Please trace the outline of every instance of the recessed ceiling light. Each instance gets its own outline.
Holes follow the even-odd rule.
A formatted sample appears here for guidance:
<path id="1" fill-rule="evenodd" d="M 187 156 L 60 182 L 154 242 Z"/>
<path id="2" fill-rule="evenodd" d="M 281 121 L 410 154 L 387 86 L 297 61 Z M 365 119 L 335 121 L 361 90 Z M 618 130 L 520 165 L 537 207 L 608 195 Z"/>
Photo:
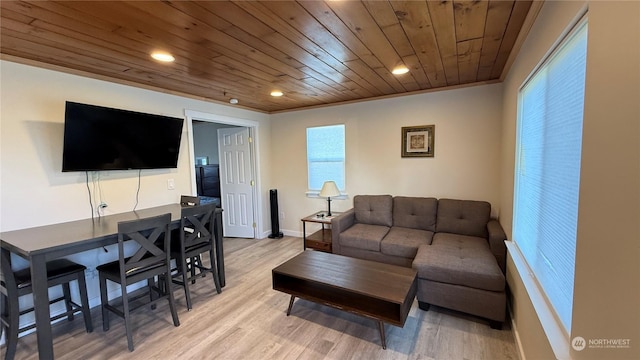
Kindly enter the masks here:
<path id="1" fill-rule="evenodd" d="M 229 101 L 230 104 L 238 104 L 239 100 L 238 102 L 238 99 L 234 98 L 231 98 Z"/>
<path id="2" fill-rule="evenodd" d="M 172 55 L 166 52 L 156 51 L 151 54 L 151 57 L 156 60 L 162 62 L 171 62 L 175 61 L 175 57 Z"/>
<path id="3" fill-rule="evenodd" d="M 406 66 L 402 65 L 400 65 L 393 69 L 392 72 L 394 75 L 398 75 L 405 74 L 409 72 L 409 70 Z"/>
<path id="4" fill-rule="evenodd" d="M 283 92 L 278 90 L 275 90 L 271 92 L 270 95 L 275 97 L 279 97 L 283 95 Z"/>

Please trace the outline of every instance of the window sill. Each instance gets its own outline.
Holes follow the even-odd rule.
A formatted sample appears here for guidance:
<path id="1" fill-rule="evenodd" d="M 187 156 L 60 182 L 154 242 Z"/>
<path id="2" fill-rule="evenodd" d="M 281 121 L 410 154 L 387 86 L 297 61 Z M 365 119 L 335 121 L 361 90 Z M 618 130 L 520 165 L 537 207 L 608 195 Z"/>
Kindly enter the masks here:
<path id="1" fill-rule="evenodd" d="M 570 342 L 569 337 L 560 321 L 546 299 L 527 263 L 515 242 L 506 240 L 505 242 L 509 255 L 512 259 L 519 276 L 526 290 L 554 354 L 557 359 L 570 359 Z"/>
<path id="2" fill-rule="evenodd" d="M 320 191 L 319 191 L 309 190 L 311 191 L 307 191 L 305 195 L 309 198 L 325 198 L 319 196 Z M 339 196 L 331 197 L 332 200 L 344 200 L 348 199 L 348 194 L 346 193 L 341 193 Z"/>

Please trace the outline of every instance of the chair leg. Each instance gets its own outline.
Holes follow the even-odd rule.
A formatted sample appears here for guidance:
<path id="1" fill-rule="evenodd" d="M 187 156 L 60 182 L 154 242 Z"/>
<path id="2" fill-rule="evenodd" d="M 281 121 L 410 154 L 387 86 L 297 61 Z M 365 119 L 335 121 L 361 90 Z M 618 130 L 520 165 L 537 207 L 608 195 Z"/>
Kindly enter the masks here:
<path id="1" fill-rule="evenodd" d="M 129 304 L 127 291 L 126 290 L 126 284 L 121 284 L 123 308 L 123 313 L 125 328 L 128 344 L 128 348 L 130 352 L 134 351 L 134 347 L 133 342 L 131 325 Z"/>
<path id="2" fill-rule="evenodd" d="M 8 319 L 6 300 L 4 295 L 0 294 L 0 338 L 2 338 L 3 333 L 5 326 L 4 321 L 2 321 L 6 318 Z"/>
<path id="3" fill-rule="evenodd" d="M 16 351 L 17 347 L 19 328 L 19 306 L 17 298 L 13 299 L 9 298 L 7 306 L 8 306 L 8 317 L 9 323 L 6 334 L 6 349 L 5 360 L 12 360 L 15 356 Z"/>
<path id="4" fill-rule="evenodd" d="M 185 257 L 181 257 L 181 267 L 182 279 L 188 311 L 192 309 L 192 303 L 190 295 L 189 282 L 189 278 L 187 274 L 189 273 L 194 274 L 195 268 L 193 262 L 193 258 L 190 259 L 191 263 L 190 264 L 190 269 L 187 268 L 186 261 Z M 192 275 L 192 279 L 193 277 L 195 275 Z"/>
<path id="5" fill-rule="evenodd" d="M 107 281 L 103 274 L 99 272 L 99 282 L 101 301 L 102 318 L 103 324 L 103 330 L 108 332 L 109 328 L 109 317 L 108 310 L 106 307 L 108 303 L 107 288 Z"/>
<path id="6" fill-rule="evenodd" d="M 87 333 L 91 333 L 93 330 L 92 320 L 90 310 L 87 291 L 86 282 L 84 271 L 78 273 L 78 284 L 79 290 L 82 309 L 83 316 Z"/>
<path id="7" fill-rule="evenodd" d="M 180 325 L 176 309 L 174 294 L 172 290 L 171 291 L 171 286 L 172 280 L 170 274 L 170 267 L 169 269 L 168 276 L 165 276 L 166 287 L 170 290 L 167 292 L 170 309 L 172 316 L 173 322 L 176 327 Z"/>
<path id="8" fill-rule="evenodd" d="M 154 300 L 154 291 L 155 293 L 154 287 L 155 283 L 154 278 L 150 278 L 148 279 L 147 280 L 147 285 L 149 292 L 150 301 L 151 305 L 150 307 L 153 311 L 157 308 L 157 304 L 153 302 Z M 160 289 L 160 285 L 158 285 L 159 287 L 159 291 L 164 291 L 164 289 Z"/>
<path id="9" fill-rule="evenodd" d="M 149 278 L 148 280 L 147 278 L 147 285 L 149 289 L 149 298 L 150 302 L 153 302 L 154 298 L 154 289 L 153 291 L 154 284 L 154 280 L 153 278 Z"/>
<path id="10" fill-rule="evenodd" d="M 201 267 L 200 256 L 199 254 L 198 256 L 190 258 L 190 267 L 189 265 L 191 276 L 190 275 L 191 280 L 191 284 L 195 284 L 196 280 L 195 276 L 196 274 L 196 269 L 199 264 Z"/>
<path id="11" fill-rule="evenodd" d="M 219 276 L 217 270 L 215 259 L 214 251 L 210 249 L 209 253 L 210 259 L 210 263 L 211 271 L 214 282 L 215 287 L 216 291 L 219 295 L 221 292 L 221 288 Z"/>
<path id="12" fill-rule="evenodd" d="M 67 282 L 68 283 L 63 283 L 62 285 L 64 300 L 67 312 L 69 314 L 67 317 L 69 322 L 74 320 L 73 308 L 71 304 L 71 296 L 69 283 Z"/>
<path id="13" fill-rule="evenodd" d="M 201 270 L 202 269 L 203 267 L 202 259 L 201 255 L 198 255 L 197 260 L 197 262 Z M 202 274 L 200 274 L 202 278 L 206 277 L 206 272 L 202 271 L 199 272 Z"/>
<path id="14" fill-rule="evenodd" d="M 155 282 L 158 298 L 166 295 L 168 291 L 166 287 L 165 275 L 160 275 L 158 276 L 157 277 L 157 282 Z M 152 289 L 150 286 L 150 291 L 152 291 Z M 155 310 L 155 307 L 151 308 Z"/>

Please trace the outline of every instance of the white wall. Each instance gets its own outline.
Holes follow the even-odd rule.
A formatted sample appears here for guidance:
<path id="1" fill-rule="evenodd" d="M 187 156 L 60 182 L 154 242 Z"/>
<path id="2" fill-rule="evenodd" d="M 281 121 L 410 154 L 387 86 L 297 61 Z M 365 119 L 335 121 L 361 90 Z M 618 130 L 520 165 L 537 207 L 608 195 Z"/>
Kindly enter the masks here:
<path id="1" fill-rule="evenodd" d="M 47 70 L 5 61 L 1 61 L 0 68 L 2 72 L 1 115 L 1 183 L 0 229 L 4 231 L 40 225 L 91 217 L 84 173 L 77 172 L 61 173 L 61 165 L 65 100 L 184 118 L 184 109 L 195 110 L 246 119 L 260 121 L 262 138 L 260 143 L 268 148 L 270 138 L 268 115 L 217 104 Z M 185 124 L 177 169 L 155 170 L 143 170 L 138 208 L 143 208 L 177 202 L 181 194 L 191 192 L 190 168 L 188 158 L 188 138 Z M 109 206 L 107 212 L 120 212 L 131 211 L 134 205 L 138 171 L 101 171 L 102 194 Z M 167 179 L 175 179 L 175 190 L 167 190 Z M 269 186 L 267 178 L 263 178 L 264 186 Z M 262 161 L 268 161 L 268 153 Z M 264 162 L 261 167 L 269 167 Z"/>
<path id="2" fill-rule="evenodd" d="M 1 81 L 0 104 L 0 230 L 5 231 L 91 217 L 84 172 L 61 172 L 65 100 L 184 118 L 185 109 L 256 121 L 260 123 L 260 168 L 264 169 L 262 178 L 257 180 L 266 188 L 270 187 L 269 172 L 270 125 L 268 115 L 233 107 L 68 74 L 0 60 Z M 180 195 L 192 193 L 187 131 L 185 122 L 177 169 L 142 170 L 138 209 L 178 202 Z M 106 214 L 131 211 L 134 207 L 139 171 L 100 171 L 103 199 L 108 205 Z M 77 255 L 81 262 L 91 269 L 101 263 L 115 259 L 115 252 L 105 253 L 100 249 Z M 98 298 L 97 282 L 90 284 L 90 297 Z M 167 190 L 167 179 L 175 179 L 175 190 Z M 268 209 L 262 223 L 268 224 Z M 268 198 L 261 203 L 268 203 Z"/>
<path id="3" fill-rule="evenodd" d="M 286 234 L 300 235 L 302 230 L 300 218 L 326 208 L 326 200 L 322 198 L 307 198 L 306 127 L 344 123 L 346 127 L 346 189 L 350 199 L 332 201 L 332 210 L 346 210 L 352 206 L 352 196 L 360 194 L 383 194 L 485 200 L 491 202 L 495 216 L 499 211 L 499 177 L 501 101 L 501 84 L 430 93 L 272 115 L 272 148 L 273 184 L 278 190 L 280 212 L 286 216 L 280 219 L 280 226 Z M 435 124 L 435 158 L 401 158 L 401 127 Z"/>
<path id="4" fill-rule="evenodd" d="M 588 339 L 629 339 L 631 344 L 627 349 L 606 349 L 588 348 L 581 352 L 571 352 L 574 359 L 640 359 L 640 1 L 595 2 L 589 3 L 589 34 L 586 83 L 579 213 L 572 338 L 578 336 Z"/>
<path id="5" fill-rule="evenodd" d="M 501 222 L 510 238 L 512 227 L 513 179 L 515 148 L 515 135 L 518 88 L 584 6 L 589 5 L 588 46 L 582 160 L 572 333 L 569 337 L 581 336 L 587 340 L 614 339 L 630 339 L 630 348 L 610 349 L 587 348 L 579 352 L 572 349 L 570 356 L 575 359 L 635 359 L 640 358 L 640 215 L 640 87 L 640 2 L 609 1 L 605 2 L 554 1 L 545 3 L 504 84 L 502 133 Z M 527 359 L 548 359 L 554 357 L 522 280 L 528 274 L 520 274 L 510 260 L 507 269 L 509 286 L 513 294 L 512 304 L 514 319 L 522 348 Z"/>

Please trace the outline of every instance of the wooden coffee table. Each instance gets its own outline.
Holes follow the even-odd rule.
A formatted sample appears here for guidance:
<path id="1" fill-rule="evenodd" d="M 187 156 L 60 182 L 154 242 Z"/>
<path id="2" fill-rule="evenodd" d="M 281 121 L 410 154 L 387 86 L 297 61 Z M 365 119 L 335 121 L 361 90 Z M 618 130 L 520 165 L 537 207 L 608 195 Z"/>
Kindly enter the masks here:
<path id="1" fill-rule="evenodd" d="M 289 315 L 296 297 L 333 307 L 345 311 L 371 318 L 377 320 L 383 349 L 386 349 L 384 322 L 401 327 L 403 327 L 416 294 L 417 286 L 416 270 L 408 268 L 364 260 L 328 253 L 309 250 L 303 252 L 272 270 L 273 289 L 291 294 L 287 315 Z"/>

